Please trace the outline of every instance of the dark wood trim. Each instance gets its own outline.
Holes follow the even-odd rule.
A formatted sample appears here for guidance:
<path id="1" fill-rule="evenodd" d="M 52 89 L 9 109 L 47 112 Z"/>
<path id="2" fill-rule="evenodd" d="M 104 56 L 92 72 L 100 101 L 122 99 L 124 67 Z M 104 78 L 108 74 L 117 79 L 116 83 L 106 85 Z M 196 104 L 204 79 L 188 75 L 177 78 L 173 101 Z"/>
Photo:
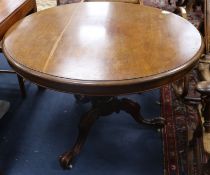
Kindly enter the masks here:
<path id="1" fill-rule="evenodd" d="M 203 40 L 200 48 L 192 59 L 179 67 L 175 69 L 152 76 L 141 78 L 132 79 L 119 81 L 84 81 L 71 79 L 67 79 L 46 74 L 30 69 L 19 63 L 14 60 L 9 54 L 3 45 L 3 50 L 7 58 L 9 63 L 14 70 L 20 75 L 25 78 L 41 86 L 56 90 L 57 91 L 66 92 L 76 94 L 82 94 L 90 96 L 90 95 L 101 96 L 106 96 L 121 95 L 141 92 L 147 90 L 153 89 L 172 82 L 181 78 L 194 68 L 198 62 L 201 55 L 204 51 L 204 45 Z"/>

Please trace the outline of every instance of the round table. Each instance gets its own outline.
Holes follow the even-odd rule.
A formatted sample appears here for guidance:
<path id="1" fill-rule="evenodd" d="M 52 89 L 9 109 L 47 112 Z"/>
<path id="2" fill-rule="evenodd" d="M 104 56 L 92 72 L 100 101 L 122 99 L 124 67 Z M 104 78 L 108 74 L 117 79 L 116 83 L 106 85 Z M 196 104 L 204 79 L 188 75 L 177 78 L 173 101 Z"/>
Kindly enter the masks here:
<path id="1" fill-rule="evenodd" d="M 155 126 L 162 126 L 164 120 L 160 119 L 145 120 L 140 113 L 140 106 L 136 103 L 127 99 L 117 99 L 117 96 L 127 94 L 137 93 L 164 85 L 182 77 L 194 67 L 203 51 L 204 47 L 201 35 L 194 26 L 184 19 L 176 15 L 169 12 L 137 4 L 100 2 L 89 2 L 85 3 L 78 3 L 61 6 L 45 10 L 29 16 L 12 26 L 5 36 L 3 42 L 3 50 L 10 64 L 18 74 L 41 86 L 60 91 L 88 96 L 92 103 L 92 107 L 81 120 L 80 125 L 80 132 L 74 147 L 60 158 L 61 165 L 65 168 L 70 166 L 73 159 L 79 152 L 87 136 L 88 131 L 95 120 L 99 117 L 123 110 L 130 114 L 137 122 Z"/>

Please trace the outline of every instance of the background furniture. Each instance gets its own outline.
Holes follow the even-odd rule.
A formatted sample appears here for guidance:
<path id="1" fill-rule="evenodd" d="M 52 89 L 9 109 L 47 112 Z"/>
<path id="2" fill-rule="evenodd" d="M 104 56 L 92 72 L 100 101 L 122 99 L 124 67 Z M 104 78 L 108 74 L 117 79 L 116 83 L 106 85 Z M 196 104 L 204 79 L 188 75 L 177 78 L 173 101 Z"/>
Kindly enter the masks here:
<path id="1" fill-rule="evenodd" d="M 34 0 L 1 0 L 0 3 L 0 40 L 2 40 L 4 35 L 6 32 L 13 24 L 27 15 L 31 13 L 36 12 L 36 1 Z M 25 96 L 25 89 L 23 79 L 21 76 L 17 75 L 20 88 L 22 96 Z M 16 73 L 12 70 L 0 70 L 0 73 Z M 2 52 L 1 45 L 2 45 L 2 41 L 0 44 L 0 52 Z"/>
<path id="2" fill-rule="evenodd" d="M 200 82 L 199 82 L 197 86 L 197 90 L 201 93 L 201 97 L 203 102 L 203 111 L 204 123 L 205 131 L 209 133 L 210 133 L 210 83 L 209 85 L 210 77 L 210 73 L 209 69 L 210 63 L 210 54 L 209 56 L 210 49 L 209 51 L 210 39 L 209 35 L 210 29 L 210 2 L 206 0 L 205 3 L 205 38 L 206 50 L 206 54 L 200 62 L 201 62 L 200 64 L 199 71 L 200 69 L 201 80 L 205 80 Z"/>
<path id="3" fill-rule="evenodd" d="M 199 93 L 200 91 L 202 102 L 202 117 L 204 117 L 204 121 L 203 125 L 205 129 L 205 133 L 203 134 L 204 140 L 203 138 L 204 144 L 204 149 L 207 159 L 207 163 L 203 165 L 203 174 L 206 175 L 210 174 L 210 1 L 206 0 L 204 2 L 204 11 L 205 16 L 204 21 L 205 37 L 206 53 L 201 61 L 199 69 L 200 71 L 201 80 L 204 80 L 197 84 L 197 89 Z"/>
<path id="4" fill-rule="evenodd" d="M 108 1 L 106 2 L 119 2 L 132 3 L 137 4 L 142 3 L 142 0 L 57 0 L 57 5 L 63 5 L 72 3 L 85 1 L 86 2 L 92 1 L 92 2 L 96 1 L 100 1 L 104 2 Z"/>
<path id="5" fill-rule="evenodd" d="M 176 0 L 171 0 L 167 1 L 163 0 L 162 1 L 152 0 L 85 0 L 83 1 L 90 2 L 98 1 L 107 2 L 105 1 L 110 2 L 122 2 L 129 3 L 142 4 L 146 5 L 151 6 L 162 9 L 174 12 L 177 8 L 176 4 Z M 82 2 L 82 0 L 57 0 L 57 5 L 61 5 L 68 4 L 76 2 Z"/>

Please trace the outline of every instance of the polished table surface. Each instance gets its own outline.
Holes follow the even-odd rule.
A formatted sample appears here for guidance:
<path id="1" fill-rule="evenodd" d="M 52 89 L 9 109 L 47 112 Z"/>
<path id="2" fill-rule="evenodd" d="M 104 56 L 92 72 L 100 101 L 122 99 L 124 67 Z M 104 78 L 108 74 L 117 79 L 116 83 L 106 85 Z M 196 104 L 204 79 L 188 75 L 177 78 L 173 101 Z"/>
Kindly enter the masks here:
<path id="1" fill-rule="evenodd" d="M 4 52 L 11 66 L 22 76 L 42 86 L 61 91 L 89 95 L 118 95 L 138 92 L 158 87 L 162 85 L 182 77 L 195 66 L 204 48 L 201 35 L 194 26 L 184 19 L 172 13 L 154 8 L 141 5 L 125 3 L 91 2 L 79 3 L 61 6 L 45 10 L 29 16 L 14 25 L 7 33 L 4 38 L 3 47 Z"/>

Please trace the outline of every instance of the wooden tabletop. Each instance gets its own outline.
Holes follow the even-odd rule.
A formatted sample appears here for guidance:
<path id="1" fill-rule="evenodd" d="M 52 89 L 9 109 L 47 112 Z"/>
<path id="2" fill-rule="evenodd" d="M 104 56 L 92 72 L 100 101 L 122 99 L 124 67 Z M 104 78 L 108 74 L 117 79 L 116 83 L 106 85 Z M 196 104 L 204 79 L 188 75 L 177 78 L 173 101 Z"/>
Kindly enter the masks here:
<path id="1" fill-rule="evenodd" d="M 188 71 L 192 69 L 197 62 L 204 48 L 201 36 L 194 26 L 184 19 L 174 14 L 154 8 L 135 4 L 123 3 L 93 2 L 79 3 L 61 6 L 45 10 L 29 16 L 14 25 L 4 37 L 3 50 L 11 66 L 20 74 L 26 78 L 40 85 L 60 91 L 90 95 L 118 95 L 138 92 L 158 87 L 162 85 L 184 76 Z"/>

